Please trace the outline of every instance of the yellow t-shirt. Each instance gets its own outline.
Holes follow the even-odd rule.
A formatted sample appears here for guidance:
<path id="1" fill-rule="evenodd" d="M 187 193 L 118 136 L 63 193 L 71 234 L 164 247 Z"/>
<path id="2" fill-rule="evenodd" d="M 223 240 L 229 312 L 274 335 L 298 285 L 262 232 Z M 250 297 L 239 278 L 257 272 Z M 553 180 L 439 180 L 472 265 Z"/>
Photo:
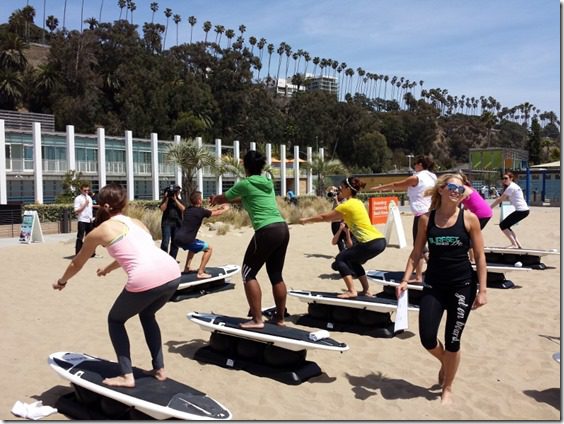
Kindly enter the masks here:
<path id="1" fill-rule="evenodd" d="M 336 207 L 335 210 L 343 215 L 345 223 L 349 228 L 352 234 L 359 243 L 365 243 L 379 238 L 383 238 L 384 236 L 381 232 L 372 225 L 367 211 L 362 201 L 355 198 L 350 198 Z"/>

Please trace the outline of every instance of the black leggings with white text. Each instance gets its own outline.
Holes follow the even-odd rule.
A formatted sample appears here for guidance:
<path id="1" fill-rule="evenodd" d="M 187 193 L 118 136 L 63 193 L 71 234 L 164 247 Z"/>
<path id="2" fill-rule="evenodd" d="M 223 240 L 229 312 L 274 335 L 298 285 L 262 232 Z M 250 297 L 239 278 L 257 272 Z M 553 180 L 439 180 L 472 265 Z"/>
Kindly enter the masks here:
<path id="1" fill-rule="evenodd" d="M 421 344 L 428 350 L 436 348 L 437 344 L 438 329 L 445 309 L 447 314 L 445 329 L 445 349 L 450 352 L 458 352 L 460 349 L 460 339 L 477 293 L 477 285 L 474 280 L 463 287 L 455 288 L 438 288 L 424 287 L 423 294 L 420 302 L 419 319 L 419 329 Z"/>

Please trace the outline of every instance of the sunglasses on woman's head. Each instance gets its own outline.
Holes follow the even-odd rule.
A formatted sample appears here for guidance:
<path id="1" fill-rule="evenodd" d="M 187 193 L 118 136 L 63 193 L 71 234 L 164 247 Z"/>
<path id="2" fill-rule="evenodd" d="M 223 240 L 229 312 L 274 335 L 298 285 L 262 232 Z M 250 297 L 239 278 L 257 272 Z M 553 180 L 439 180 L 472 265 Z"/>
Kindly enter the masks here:
<path id="1" fill-rule="evenodd" d="M 447 190 L 451 192 L 455 192 L 459 194 L 460 195 L 464 193 L 466 187 L 452 183 L 448 183 L 446 186 Z"/>

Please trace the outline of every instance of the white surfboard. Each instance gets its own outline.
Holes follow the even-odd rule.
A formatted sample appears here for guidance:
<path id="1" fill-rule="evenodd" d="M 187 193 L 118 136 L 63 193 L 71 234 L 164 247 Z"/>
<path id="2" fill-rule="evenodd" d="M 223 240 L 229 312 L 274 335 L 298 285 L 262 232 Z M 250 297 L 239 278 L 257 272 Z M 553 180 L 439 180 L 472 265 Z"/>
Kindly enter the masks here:
<path id="1" fill-rule="evenodd" d="M 395 287 L 399 286 L 400 282 L 403 277 L 404 273 L 403 271 L 389 271 L 371 270 L 366 271 L 367 278 L 371 281 L 382 285 Z M 412 290 L 423 291 L 423 284 L 407 284 L 408 290 Z"/>
<path id="2" fill-rule="evenodd" d="M 212 276 L 209 278 L 199 279 L 196 272 L 183 272 L 181 275 L 181 281 L 179 285 L 178 290 L 182 290 L 195 287 L 212 282 L 219 280 L 226 279 L 232 276 L 240 271 L 240 266 L 236 265 L 226 265 L 218 267 L 206 267 L 206 272 Z"/>
<path id="3" fill-rule="evenodd" d="M 303 302 L 310 303 L 316 303 L 337 306 L 341 306 L 372 311 L 375 312 L 386 313 L 395 312 L 397 309 L 397 299 L 362 296 L 358 296 L 354 298 L 343 299 L 336 296 L 341 293 L 323 292 L 311 291 L 289 290 L 288 295 L 296 297 Z M 419 312 L 419 307 L 416 305 L 409 305 L 407 310 Z"/>
<path id="4" fill-rule="evenodd" d="M 135 388 L 112 387 L 101 382 L 104 378 L 116 376 L 120 374 L 119 364 L 86 354 L 69 352 L 56 352 L 49 356 L 48 363 L 57 374 L 79 387 L 132 407 L 147 415 L 156 419 L 203 420 L 228 420 L 232 418 L 231 412 L 222 405 L 204 393 L 169 378 L 164 381 L 160 381 L 134 367 L 134 373 L 136 384 Z"/>
<path id="5" fill-rule="evenodd" d="M 274 345 L 288 350 L 297 351 L 312 349 L 328 350 L 342 352 L 350 349 L 346 343 L 341 343 L 329 337 L 314 340 L 316 333 L 311 333 L 307 331 L 286 326 L 279 326 L 265 322 L 264 328 L 260 329 L 245 329 L 240 327 L 240 324 L 249 320 L 249 318 L 242 318 L 219 315 L 212 313 L 205 313 L 191 312 L 186 316 L 189 320 L 198 325 L 204 330 L 211 332 L 216 332 L 260 342 Z"/>
<path id="6" fill-rule="evenodd" d="M 499 253 L 503 254 L 524 255 L 538 256 L 540 257 L 550 255 L 558 255 L 561 253 L 556 249 L 519 249 L 499 247 L 484 247 L 484 253 Z"/>
<path id="7" fill-rule="evenodd" d="M 521 267 L 513 265 L 492 263 L 486 263 L 487 272 L 496 273 L 504 273 L 517 271 L 520 272 L 527 272 L 532 270 L 532 268 L 521 266 Z M 476 265 L 472 263 L 473 270 L 476 271 Z"/>

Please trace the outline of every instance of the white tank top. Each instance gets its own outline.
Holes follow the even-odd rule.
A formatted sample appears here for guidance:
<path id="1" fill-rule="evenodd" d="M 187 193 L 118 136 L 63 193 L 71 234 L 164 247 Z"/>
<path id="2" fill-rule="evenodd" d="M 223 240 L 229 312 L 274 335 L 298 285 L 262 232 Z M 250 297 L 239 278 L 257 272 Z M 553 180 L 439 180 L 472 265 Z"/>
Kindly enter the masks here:
<path id="1" fill-rule="evenodd" d="M 435 174 L 427 170 L 423 170 L 414 174 L 418 179 L 418 185 L 408 187 L 407 192 L 410 203 L 410 207 L 413 213 L 418 216 L 428 212 L 431 205 L 431 196 L 424 196 L 424 192 L 435 185 L 437 178 Z"/>

